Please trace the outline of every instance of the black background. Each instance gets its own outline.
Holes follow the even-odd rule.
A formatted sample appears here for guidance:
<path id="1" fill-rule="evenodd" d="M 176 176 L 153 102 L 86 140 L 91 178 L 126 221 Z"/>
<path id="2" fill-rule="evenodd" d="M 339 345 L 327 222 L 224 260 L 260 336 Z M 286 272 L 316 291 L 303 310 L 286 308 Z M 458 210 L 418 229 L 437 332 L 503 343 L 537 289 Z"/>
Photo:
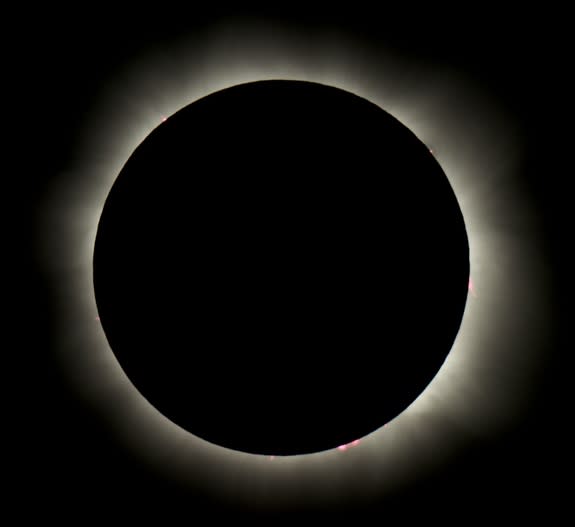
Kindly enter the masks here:
<path id="1" fill-rule="evenodd" d="M 466 7 L 467 12 L 450 11 L 430 5 L 403 13 L 374 5 L 371 9 L 299 11 L 280 10 L 236 11 L 222 8 L 198 12 L 148 7 L 125 14 L 100 8 L 51 9 L 28 16 L 14 16 L 11 55 L 16 65 L 13 74 L 25 107 L 15 127 L 24 147 L 17 173 L 22 175 L 25 205 L 33 211 L 22 218 L 22 227 L 36 229 L 38 205 L 57 175 L 74 156 L 74 137 L 83 126 L 86 113 L 106 79 L 139 53 L 219 19 L 233 20 L 237 15 L 289 21 L 311 31 L 318 27 L 339 28 L 432 64 L 454 66 L 491 93 L 509 110 L 527 135 L 527 147 L 523 161 L 525 184 L 535 201 L 544 231 L 548 265 L 557 277 L 560 245 L 567 239 L 558 228 L 565 223 L 566 211 L 560 205 L 561 185 L 568 176 L 561 163 L 564 102 L 561 81 L 568 64 L 563 58 L 561 13 L 512 12 Z M 192 493 L 154 475 L 137 457 L 111 439 L 99 418 L 82 405 L 51 360 L 50 349 L 55 342 L 54 321 L 47 285 L 40 276 L 41 257 L 35 250 L 32 236 L 17 264 L 26 276 L 19 288 L 18 318 L 25 322 L 16 347 L 23 364 L 7 383 L 13 391 L 8 403 L 15 416 L 9 432 L 15 442 L 12 488 L 20 515 L 41 518 L 63 517 L 74 523 L 98 516 L 113 522 L 121 517 L 137 520 L 156 514 L 183 515 L 188 521 L 203 522 L 225 513 L 237 521 L 249 521 L 256 512 L 225 508 L 202 493 Z M 469 446 L 453 464 L 400 495 L 343 510 L 339 507 L 318 511 L 324 518 L 361 517 L 381 521 L 414 516 L 446 521 L 539 519 L 553 524 L 560 517 L 568 492 L 561 476 L 567 462 L 568 416 L 564 408 L 568 389 L 559 372 L 566 372 L 557 310 L 557 323 L 549 342 L 532 412 L 507 434 Z M 555 294 L 562 284 L 554 279 Z M 309 511 L 289 511 L 305 516 Z"/>

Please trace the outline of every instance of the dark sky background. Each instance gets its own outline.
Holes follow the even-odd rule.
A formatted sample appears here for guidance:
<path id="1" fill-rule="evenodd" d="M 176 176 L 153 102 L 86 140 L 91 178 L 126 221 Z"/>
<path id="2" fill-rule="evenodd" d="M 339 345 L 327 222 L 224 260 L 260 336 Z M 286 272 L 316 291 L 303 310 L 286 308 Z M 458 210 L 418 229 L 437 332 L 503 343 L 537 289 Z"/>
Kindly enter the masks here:
<path id="1" fill-rule="evenodd" d="M 31 255 L 24 263 L 26 302 L 21 314 L 27 326 L 19 341 L 27 388 L 18 383 L 14 430 L 19 462 L 13 476 L 14 501 L 23 517 L 61 519 L 78 524 L 95 517 L 109 522 L 124 518 L 136 521 L 157 515 L 159 519 L 183 515 L 189 522 L 202 522 L 228 514 L 235 521 L 251 521 L 258 512 L 227 508 L 204 493 L 190 491 L 157 476 L 107 433 L 98 415 L 80 402 L 51 359 L 50 350 L 55 340 L 49 285 L 41 276 L 42 260 L 30 243 Z M 544 235 L 549 267 L 555 272 L 560 266 L 559 249 L 565 238 L 559 229 L 566 215 L 559 205 L 561 179 L 567 177 L 555 152 L 561 151 L 561 128 L 556 122 L 563 109 L 560 80 L 567 65 L 562 59 L 560 14 L 479 12 L 477 7 L 460 14 L 430 6 L 401 13 L 376 8 L 317 12 L 258 11 L 258 17 L 290 22 L 313 32 L 314 28 L 338 28 L 431 64 L 446 65 L 459 69 L 499 100 L 518 122 L 528 139 L 523 161 L 525 186 L 535 200 Z M 25 226 L 33 228 L 40 217 L 38 206 L 56 176 L 74 157 L 74 139 L 99 91 L 115 72 L 141 53 L 220 19 L 253 18 L 254 12 L 222 10 L 176 12 L 159 6 L 125 14 L 83 7 L 75 11 L 50 9 L 36 14 L 34 23 L 25 18 L 13 21 L 18 30 L 13 47 L 21 58 L 19 73 L 28 110 L 18 124 L 26 146 L 25 198 L 32 211 Z M 336 507 L 314 511 L 327 521 L 348 516 L 378 521 L 416 516 L 454 522 L 537 519 L 553 524 L 564 507 L 567 491 L 561 475 L 567 459 L 567 384 L 559 372 L 565 372 L 557 314 L 539 385 L 532 387 L 536 394 L 532 413 L 505 435 L 491 440 L 479 440 L 460 453 L 456 462 L 399 495 L 346 508 Z M 310 511 L 283 511 L 309 519 Z"/>

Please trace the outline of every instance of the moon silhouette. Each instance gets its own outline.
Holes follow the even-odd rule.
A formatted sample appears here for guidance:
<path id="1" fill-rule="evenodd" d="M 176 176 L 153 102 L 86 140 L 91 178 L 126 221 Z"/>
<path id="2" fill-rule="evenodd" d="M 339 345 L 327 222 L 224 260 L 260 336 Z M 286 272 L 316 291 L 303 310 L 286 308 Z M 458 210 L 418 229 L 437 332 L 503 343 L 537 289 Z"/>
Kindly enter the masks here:
<path id="1" fill-rule="evenodd" d="M 126 375 L 147 401 L 169 420 L 198 437 L 230 449 L 265 455 L 293 455 L 322 451 L 358 440 L 396 418 L 423 392 L 445 362 L 460 326 L 468 294 L 469 250 L 464 219 L 448 179 L 427 146 L 393 116 L 367 100 L 341 89 L 310 82 L 278 80 L 239 84 L 197 100 L 166 119 L 135 150 L 122 169 L 107 198 L 98 225 L 93 261 L 95 295 L 101 323 L 111 348 Z"/>

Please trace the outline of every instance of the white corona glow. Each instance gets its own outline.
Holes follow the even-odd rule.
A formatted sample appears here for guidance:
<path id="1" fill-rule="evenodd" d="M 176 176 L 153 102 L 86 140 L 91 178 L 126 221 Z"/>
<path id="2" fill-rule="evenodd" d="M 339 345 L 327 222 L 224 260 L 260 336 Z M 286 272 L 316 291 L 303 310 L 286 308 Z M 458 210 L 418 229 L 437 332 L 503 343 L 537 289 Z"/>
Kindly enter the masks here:
<path id="1" fill-rule="evenodd" d="M 522 411 L 528 400 L 520 388 L 531 380 L 539 360 L 537 341 L 544 336 L 545 310 L 535 308 L 546 299 L 545 271 L 537 250 L 537 224 L 526 200 L 521 200 L 517 159 L 522 147 L 520 133 L 498 105 L 454 72 L 433 70 L 341 34 L 317 34 L 312 38 L 286 27 L 269 27 L 245 23 L 218 27 L 139 59 L 118 74 L 99 99 L 77 144 L 78 160 L 55 184 L 46 205 L 39 234 L 60 315 L 58 359 L 81 398 L 105 415 L 112 432 L 139 452 L 143 460 L 165 476 L 230 500 L 265 503 L 270 500 L 322 502 L 344 493 L 354 496 L 353 482 L 362 477 L 364 493 L 384 493 L 441 464 L 471 436 L 496 433 Z M 469 296 L 460 332 L 441 371 L 416 401 L 396 419 L 348 448 L 301 456 L 271 458 L 227 450 L 197 438 L 166 419 L 139 394 L 117 363 L 98 320 L 92 281 L 92 256 L 98 222 L 107 193 L 133 151 L 156 126 L 181 108 L 206 95 L 237 84 L 266 79 L 308 80 L 344 89 L 371 101 L 397 118 L 431 148 L 456 193 L 468 230 L 473 294 Z"/>

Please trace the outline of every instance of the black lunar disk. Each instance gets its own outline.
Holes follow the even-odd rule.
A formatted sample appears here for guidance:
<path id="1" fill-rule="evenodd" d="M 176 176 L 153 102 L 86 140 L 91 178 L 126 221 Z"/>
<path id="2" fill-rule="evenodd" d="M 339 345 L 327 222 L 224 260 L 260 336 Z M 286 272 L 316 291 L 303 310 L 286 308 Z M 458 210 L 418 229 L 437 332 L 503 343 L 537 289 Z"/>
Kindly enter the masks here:
<path id="1" fill-rule="evenodd" d="M 347 91 L 314 83 L 278 80 L 247 83 L 216 92 L 185 107 L 156 128 L 131 155 L 109 193 L 98 226 L 94 256 L 94 285 L 100 320 L 114 354 L 131 382 L 158 411 L 185 430 L 210 442 L 236 450 L 262 454 L 289 455 L 326 450 L 368 435 L 401 413 L 426 388 L 448 355 L 460 326 L 468 293 L 469 247 L 463 218 L 450 183 L 427 147 L 406 127 L 379 107 Z"/>

